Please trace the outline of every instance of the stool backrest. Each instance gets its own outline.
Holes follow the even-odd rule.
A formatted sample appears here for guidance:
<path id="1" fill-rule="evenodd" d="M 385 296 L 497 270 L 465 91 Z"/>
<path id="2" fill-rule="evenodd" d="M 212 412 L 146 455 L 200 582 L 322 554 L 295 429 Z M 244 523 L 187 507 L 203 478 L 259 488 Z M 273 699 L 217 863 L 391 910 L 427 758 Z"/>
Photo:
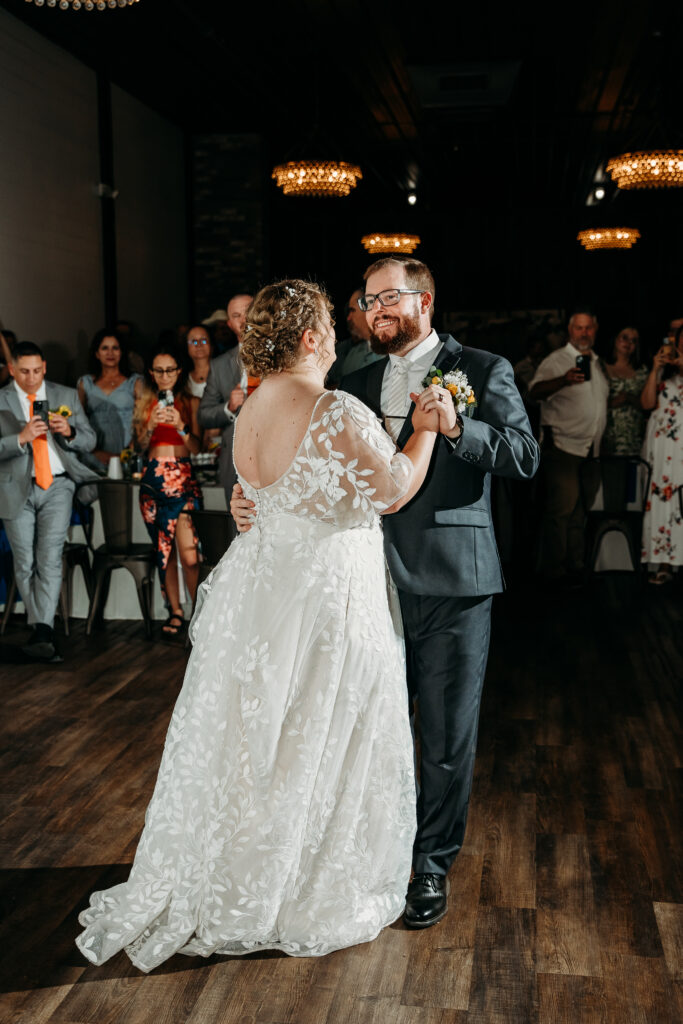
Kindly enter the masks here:
<path id="1" fill-rule="evenodd" d="M 133 488 L 127 482 L 108 479 L 104 479 L 96 482 L 100 507 L 105 544 L 112 553 L 122 554 L 128 551 L 132 542 L 133 523 L 132 510 L 132 502 Z"/>

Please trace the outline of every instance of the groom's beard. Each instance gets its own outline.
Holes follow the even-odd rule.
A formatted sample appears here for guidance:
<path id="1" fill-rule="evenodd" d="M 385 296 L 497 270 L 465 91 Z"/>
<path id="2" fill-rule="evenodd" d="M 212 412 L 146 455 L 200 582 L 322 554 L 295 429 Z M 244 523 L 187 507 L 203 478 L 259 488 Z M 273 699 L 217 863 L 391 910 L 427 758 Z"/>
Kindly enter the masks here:
<path id="1" fill-rule="evenodd" d="M 420 317 L 419 313 L 402 315 L 395 333 L 389 337 L 386 333 L 382 336 L 378 336 L 370 327 L 370 345 L 373 352 L 380 355 L 395 354 L 400 352 L 419 338 L 421 331 Z"/>

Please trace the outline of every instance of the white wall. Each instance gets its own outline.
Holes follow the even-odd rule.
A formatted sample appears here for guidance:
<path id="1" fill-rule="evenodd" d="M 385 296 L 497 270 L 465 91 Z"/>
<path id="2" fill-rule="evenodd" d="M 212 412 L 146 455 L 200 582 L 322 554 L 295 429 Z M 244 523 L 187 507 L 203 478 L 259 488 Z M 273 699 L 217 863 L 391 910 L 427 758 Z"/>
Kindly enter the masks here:
<path id="1" fill-rule="evenodd" d="M 117 87 L 112 87 L 112 110 L 114 153 L 114 179 L 119 195 L 115 202 L 117 255 L 118 309 L 120 317 L 131 321 L 146 335 L 155 340 L 161 330 L 187 320 L 187 255 L 183 137 L 178 128 Z"/>
<path id="2" fill-rule="evenodd" d="M 99 201 L 92 190 L 98 179 L 98 152 L 95 75 L 91 70 L 0 9 L 0 257 L 0 324 L 14 329 L 20 339 L 29 339 L 44 345 L 53 378 L 63 377 L 67 364 L 101 324 L 103 305 Z"/>

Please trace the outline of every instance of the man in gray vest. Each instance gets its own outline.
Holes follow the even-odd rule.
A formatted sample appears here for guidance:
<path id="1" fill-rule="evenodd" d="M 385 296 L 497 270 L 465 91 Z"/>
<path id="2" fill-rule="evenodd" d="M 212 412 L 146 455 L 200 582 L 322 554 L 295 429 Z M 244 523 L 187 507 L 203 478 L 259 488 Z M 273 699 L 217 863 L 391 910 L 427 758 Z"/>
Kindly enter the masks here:
<path id="1" fill-rule="evenodd" d="M 32 628 L 32 640 L 22 649 L 27 656 L 40 661 L 60 660 L 54 643 L 53 626 L 62 580 L 62 552 L 71 518 L 72 499 L 76 484 L 94 478 L 94 474 L 80 462 L 77 453 L 90 451 L 95 447 L 96 437 L 81 406 L 76 390 L 45 381 L 46 365 L 41 349 L 31 342 L 21 342 L 15 348 L 10 365 L 12 380 L 0 393 L 0 512 L 13 556 L 15 579 L 27 612 L 28 623 Z"/>

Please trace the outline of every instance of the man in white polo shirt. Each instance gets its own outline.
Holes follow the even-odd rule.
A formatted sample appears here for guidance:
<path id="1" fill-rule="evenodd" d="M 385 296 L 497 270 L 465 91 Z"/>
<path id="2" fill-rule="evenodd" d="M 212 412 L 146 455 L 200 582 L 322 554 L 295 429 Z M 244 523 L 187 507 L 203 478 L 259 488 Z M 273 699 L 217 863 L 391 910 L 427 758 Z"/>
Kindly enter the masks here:
<path id="1" fill-rule="evenodd" d="M 570 318 L 568 324 L 569 341 L 541 362 L 529 387 L 528 398 L 541 404 L 542 467 L 545 491 L 542 538 L 541 568 L 547 578 L 558 581 L 578 582 L 584 566 L 584 513 L 580 484 L 581 467 L 589 456 L 598 455 L 607 415 L 608 382 L 593 348 L 598 326 L 596 317 L 590 311 L 577 311 Z M 594 492 L 598 484 L 587 480 L 587 496 Z"/>

